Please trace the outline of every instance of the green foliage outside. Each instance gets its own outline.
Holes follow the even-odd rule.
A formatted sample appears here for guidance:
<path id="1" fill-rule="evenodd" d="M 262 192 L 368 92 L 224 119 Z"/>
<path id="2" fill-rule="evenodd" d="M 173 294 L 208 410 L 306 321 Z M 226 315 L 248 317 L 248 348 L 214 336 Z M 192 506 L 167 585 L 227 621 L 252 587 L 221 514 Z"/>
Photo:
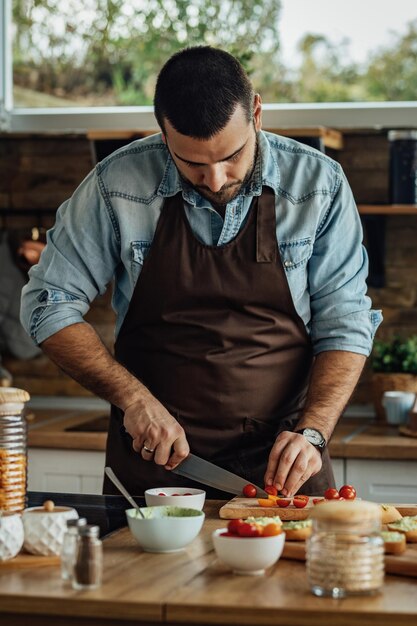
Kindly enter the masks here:
<path id="1" fill-rule="evenodd" d="M 187 45 L 209 44 L 227 49 L 242 61 L 265 102 L 301 102 L 417 100 L 417 20 L 409 23 L 407 33 L 394 36 L 390 45 L 373 53 L 365 66 L 359 66 L 349 60 L 348 41 L 334 45 L 321 34 L 309 33 L 300 42 L 301 62 L 297 68 L 284 67 L 280 52 L 280 0 L 274 0 L 82 0 L 13 0 L 14 38 L 14 78 L 16 106 L 30 106 L 30 94 L 36 92 L 32 106 L 91 105 L 151 105 L 157 73 L 169 56 Z"/>
<path id="2" fill-rule="evenodd" d="M 406 339 L 397 336 L 388 341 L 376 340 L 374 344 L 371 363 L 373 371 L 378 372 L 404 373 L 417 374 L 417 334 Z"/>

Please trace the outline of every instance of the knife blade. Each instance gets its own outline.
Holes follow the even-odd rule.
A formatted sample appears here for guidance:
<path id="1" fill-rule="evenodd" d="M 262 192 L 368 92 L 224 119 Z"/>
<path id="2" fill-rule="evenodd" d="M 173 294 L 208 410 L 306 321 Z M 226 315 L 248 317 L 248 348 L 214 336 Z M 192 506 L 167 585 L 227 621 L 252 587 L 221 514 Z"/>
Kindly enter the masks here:
<path id="1" fill-rule="evenodd" d="M 204 459 L 190 453 L 188 457 L 179 465 L 171 471 L 186 478 L 196 481 L 208 486 L 230 493 L 237 495 L 242 495 L 243 488 L 249 483 L 249 481 Z M 262 489 L 255 485 L 258 495 L 268 498 L 268 494 Z"/>

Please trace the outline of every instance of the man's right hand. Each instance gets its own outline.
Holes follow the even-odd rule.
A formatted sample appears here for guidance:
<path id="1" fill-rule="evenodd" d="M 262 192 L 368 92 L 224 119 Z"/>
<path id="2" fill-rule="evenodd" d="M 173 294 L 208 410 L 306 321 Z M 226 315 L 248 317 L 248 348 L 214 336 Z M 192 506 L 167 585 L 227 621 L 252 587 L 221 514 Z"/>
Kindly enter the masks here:
<path id="1" fill-rule="evenodd" d="M 126 408 L 124 412 L 124 427 L 133 439 L 133 449 L 140 454 L 145 461 L 153 461 L 158 465 L 164 466 L 168 470 L 175 468 L 188 456 L 190 450 L 184 430 L 177 421 L 165 408 L 160 402 L 149 393 L 137 400 Z"/>

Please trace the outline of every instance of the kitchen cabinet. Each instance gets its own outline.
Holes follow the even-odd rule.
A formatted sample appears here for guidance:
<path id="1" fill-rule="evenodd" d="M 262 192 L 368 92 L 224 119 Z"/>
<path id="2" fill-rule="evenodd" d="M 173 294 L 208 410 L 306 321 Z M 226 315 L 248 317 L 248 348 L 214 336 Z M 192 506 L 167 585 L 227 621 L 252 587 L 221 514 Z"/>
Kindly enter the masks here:
<path id="1" fill-rule="evenodd" d="M 398 503 L 410 503 L 417 502 L 417 461 L 346 459 L 346 483 L 355 485 L 358 494 L 364 499 L 377 502 Z"/>
<path id="2" fill-rule="evenodd" d="M 28 454 L 28 489 L 34 491 L 49 491 L 63 493 L 101 494 L 105 461 L 105 451 L 30 448 Z"/>

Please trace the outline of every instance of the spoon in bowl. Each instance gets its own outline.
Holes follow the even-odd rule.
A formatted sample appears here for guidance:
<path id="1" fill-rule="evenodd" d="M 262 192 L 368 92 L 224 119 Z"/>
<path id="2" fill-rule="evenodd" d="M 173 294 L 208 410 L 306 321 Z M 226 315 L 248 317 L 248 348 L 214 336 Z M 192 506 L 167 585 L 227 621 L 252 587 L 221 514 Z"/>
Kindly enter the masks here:
<path id="1" fill-rule="evenodd" d="M 137 503 L 135 502 L 126 489 L 119 480 L 116 476 L 113 471 L 110 467 L 105 467 L 105 472 L 107 476 L 111 481 L 118 489 L 128 501 L 131 505 L 131 506 L 137 510 L 141 518 L 145 517 Z"/>

